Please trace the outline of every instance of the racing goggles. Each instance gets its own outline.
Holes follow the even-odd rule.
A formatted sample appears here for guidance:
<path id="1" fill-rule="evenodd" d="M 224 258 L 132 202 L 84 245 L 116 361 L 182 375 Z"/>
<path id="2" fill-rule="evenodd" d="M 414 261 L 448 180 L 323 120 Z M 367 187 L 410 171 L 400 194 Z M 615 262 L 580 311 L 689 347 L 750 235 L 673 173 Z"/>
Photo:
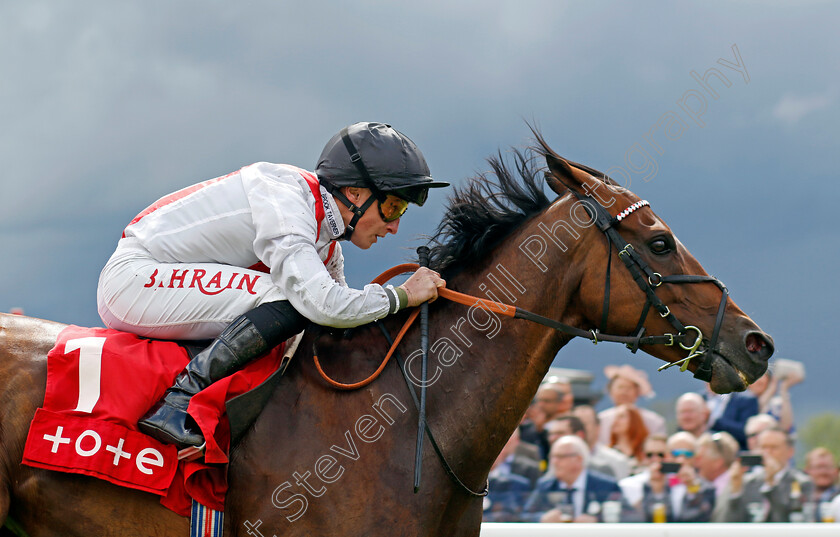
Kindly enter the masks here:
<path id="1" fill-rule="evenodd" d="M 406 211 L 408 209 L 409 201 L 403 199 L 392 195 L 387 195 L 385 198 L 378 201 L 378 208 L 380 216 L 384 222 L 389 223 L 399 219 Z"/>

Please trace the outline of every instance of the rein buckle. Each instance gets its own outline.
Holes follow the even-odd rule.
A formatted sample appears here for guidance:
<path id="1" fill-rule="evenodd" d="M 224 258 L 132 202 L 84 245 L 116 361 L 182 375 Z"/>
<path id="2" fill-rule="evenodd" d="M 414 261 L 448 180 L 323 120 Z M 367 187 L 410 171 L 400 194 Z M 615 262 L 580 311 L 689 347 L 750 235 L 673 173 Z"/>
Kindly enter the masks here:
<path id="1" fill-rule="evenodd" d="M 633 245 L 628 243 L 618 254 L 620 259 L 623 255 L 626 255 L 630 256 L 633 254 L 628 250 L 635 250 L 633 246 L 631 246 Z"/>

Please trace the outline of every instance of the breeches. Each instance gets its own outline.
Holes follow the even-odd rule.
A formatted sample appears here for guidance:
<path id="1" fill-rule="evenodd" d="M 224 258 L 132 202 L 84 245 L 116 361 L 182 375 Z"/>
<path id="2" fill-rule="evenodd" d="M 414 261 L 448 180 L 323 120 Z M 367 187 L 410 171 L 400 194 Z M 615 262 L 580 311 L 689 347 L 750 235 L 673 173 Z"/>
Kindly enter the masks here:
<path id="1" fill-rule="evenodd" d="M 100 276 L 97 292 L 98 312 L 106 326 L 151 338 L 190 340 L 214 338 L 237 317 L 264 303 L 286 299 L 266 273 L 223 264 L 209 263 L 163 263 L 154 259 L 141 247 L 123 247 L 123 242 L 105 266 Z"/>

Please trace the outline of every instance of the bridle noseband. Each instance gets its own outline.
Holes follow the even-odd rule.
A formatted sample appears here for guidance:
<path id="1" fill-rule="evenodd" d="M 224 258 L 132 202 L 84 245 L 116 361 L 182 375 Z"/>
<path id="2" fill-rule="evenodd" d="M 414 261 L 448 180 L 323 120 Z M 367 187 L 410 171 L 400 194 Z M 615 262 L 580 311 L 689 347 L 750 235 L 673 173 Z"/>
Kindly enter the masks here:
<path id="1" fill-rule="evenodd" d="M 642 345 L 662 345 L 671 346 L 677 344 L 689 353 L 687 357 L 660 367 L 660 371 L 676 365 L 681 365 L 680 370 L 685 371 L 693 358 L 703 358 L 703 362 L 694 373 L 694 377 L 707 382 L 711 380 L 713 356 L 723 321 L 729 291 L 719 279 L 709 275 L 672 275 L 664 276 L 652 270 L 631 245 L 624 240 L 617 228 L 624 219 L 634 212 L 650 204 L 645 200 L 634 203 L 613 218 L 601 203 L 591 196 L 572 191 L 607 238 L 608 248 L 603 307 L 600 329 L 590 331 L 589 339 L 596 343 L 600 341 L 623 342 L 633 354 Z M 722 293 L 711 338 L 705 339 L 699 327 L 683 325 L 656 294 L 656 288 L 663 284 L 688 284 L 713 282 Z M 622 261 L 639 287 L 646 294 L 646 301 L 640 317 L 632 336 L 616 336 L 602 333 L 606 330 L 609 311 L 611 263 L 613 244 Z M 645 336 L 644 322 L 652 306 L 678 333 L 658 336 Z"/>
<path id="2" fill-rule="evenodd" d="M 677 345 L 688 352 L 688 356 L 660 367 L 660 371 L 679 364 L 684 372 L 693 358 L 703 358 L 703 362 L 694 373 L 694 377 L 707 382 L 711 380 L 713 356 L 724 317 L 726 303 L 729 293 L 725 285 L 712 275 L 663 275 L 652 270 L 631 244 L 624 240 L 617 228 L 623 220 L 634 212 L 650 205 L 646 200 L 637 201 L 613 218 L 603 205 L 590 195 L 583 195 L 571 190 L 607 239 L 607 261 L 601 322 L 598 329 L 588 330 L 577 328 L 511 305 L 480 299 L 444 288 L 439 291 L 442 297 L 467 305 L 480 305 L 492 311 L 511 317 L 528 320 L 573 336 L 585 338 L 597 343 L 603 341 L 623 343 L 634 355 L 641 345 Z M 655 290 L 663 284 L 689 284 L 713 282 L 722 293 L 711 338 L 706 339 L 700 329 L 695 326 L 682 324 L 657 295 Z M 618 255 L 639 287 L 647 295 L 637 326 L 630 336 L 606 334 L 609 312 L 611 276 L 612 245 L 616 248 Z M 418 412 L 422 412 L 421 403 L 408 377 L 406 365 L 396 347 L 416 315 L 411 315 L 395 342 L 383 323 L 376 322 L 392 349 L 375 374 L 364 381 L 350 385 L 340 384 L 328 378 L 318 364 L 317 351 L 313 341 L 313 356 L 319 372 L 331 384 L 342 389 L 354 389 L 366 385 L 378 375 L 393 352 Z M 475 498 L 488 495 L 488 484 L 479 491 L 474 491 L 459 478 L 447 461 L 427 424 L 421 420 L 420 430 L 425 431 L 447 474 L 463 490 Z M 677 334 L 645 335 L 644 323 L 652 307 L 675 328 Z M 416 270 L 418 265 L 401 265 L 381 275 L 374 282 L 384 283 L 394 275 L 404 273 L 403 269 Z"/>

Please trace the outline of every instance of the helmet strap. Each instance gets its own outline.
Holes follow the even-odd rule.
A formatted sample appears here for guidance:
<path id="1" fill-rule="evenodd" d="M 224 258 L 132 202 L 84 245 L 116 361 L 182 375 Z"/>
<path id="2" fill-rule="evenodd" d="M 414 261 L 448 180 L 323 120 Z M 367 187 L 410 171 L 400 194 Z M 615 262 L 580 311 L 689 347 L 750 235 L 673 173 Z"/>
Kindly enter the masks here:
<path id="1" fill-rule="evenodd" d="M 349 240 L 358 222 L 367 210 L 377 198 L 372 193 L 360 208 L 353 203 L 342 193 L 340 189 L 326 181 L 322 183 L 329 192 L 346 206 L 354 215 L 349 223 L 345 227 L 345 232 L 338 240 Z"/>

